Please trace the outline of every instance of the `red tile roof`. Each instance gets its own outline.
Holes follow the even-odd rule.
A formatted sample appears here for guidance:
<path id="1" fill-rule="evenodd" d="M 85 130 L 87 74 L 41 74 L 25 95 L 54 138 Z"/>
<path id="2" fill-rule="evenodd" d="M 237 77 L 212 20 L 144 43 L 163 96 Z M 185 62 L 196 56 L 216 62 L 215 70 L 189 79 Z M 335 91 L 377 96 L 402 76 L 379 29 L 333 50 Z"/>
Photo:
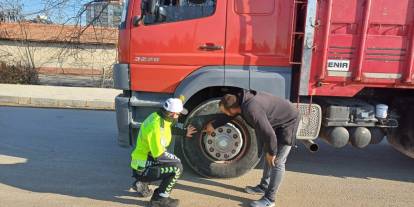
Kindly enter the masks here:
<path id="1" fill-rule="evenodd" d="M 26 40 L 40 42 L 69 42 L 85 44 L 116 44 L 118 37 L 118 30 L 115 28 L 95 27 L 91 26 L 87 28 L 83 27 L 75 26 L 70 26 L 51 24 L 25 23 L 0 23 L 0 40 Z"/>

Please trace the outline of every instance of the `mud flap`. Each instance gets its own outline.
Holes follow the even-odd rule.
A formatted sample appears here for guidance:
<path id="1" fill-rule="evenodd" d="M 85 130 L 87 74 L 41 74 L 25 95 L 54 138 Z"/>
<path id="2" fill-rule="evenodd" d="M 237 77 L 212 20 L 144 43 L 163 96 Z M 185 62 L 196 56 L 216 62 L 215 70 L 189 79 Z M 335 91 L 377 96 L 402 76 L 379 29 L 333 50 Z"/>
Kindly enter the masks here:
<path id="1" fill-rule="evenodd" d="M 390 145 L 392 145 L 395 149 L 408 156 L 412 158 L 414 158 L 414 127 L 413 129 L 414 123 L 414 107 L 410 107 L 409 110 L 404 111 L 403 115 L 400 112 L 401 118 L 399 122 L 400 126 L 392 131 L 387 138 L 388 141 Z"/>
<path id="2" fill-rule="evenodd" d="M 130 119 L 129 102 L 129 97 L 125 97 L 121 94 L 115 98 L 115 107 L 117 120 L 118 132 L 118 144 L 122 147 L 130 147 L 132 143 L 131 144 L 130 133 L 130 123 L 131 117 Z"/>

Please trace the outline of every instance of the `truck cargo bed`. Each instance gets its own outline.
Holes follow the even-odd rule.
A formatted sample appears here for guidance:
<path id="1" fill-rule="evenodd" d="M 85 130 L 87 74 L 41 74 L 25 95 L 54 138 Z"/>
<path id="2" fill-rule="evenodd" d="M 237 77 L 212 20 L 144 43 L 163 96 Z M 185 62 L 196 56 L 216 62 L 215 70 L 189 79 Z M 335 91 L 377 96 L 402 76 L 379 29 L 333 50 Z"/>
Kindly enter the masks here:
<path id="1" fill-rule="evenodd" d="M 301 82 L 300 91 L 301 95 L 340 96 L 353 96 L 366 87 L 395 88 L 407 88 L 414 89 L 413 78 L 414 49 L 413 45 L 414 37 L 414 0 L 323 0 L 319 1 L 309 0 L 307 16 L 301 73 Z"/>

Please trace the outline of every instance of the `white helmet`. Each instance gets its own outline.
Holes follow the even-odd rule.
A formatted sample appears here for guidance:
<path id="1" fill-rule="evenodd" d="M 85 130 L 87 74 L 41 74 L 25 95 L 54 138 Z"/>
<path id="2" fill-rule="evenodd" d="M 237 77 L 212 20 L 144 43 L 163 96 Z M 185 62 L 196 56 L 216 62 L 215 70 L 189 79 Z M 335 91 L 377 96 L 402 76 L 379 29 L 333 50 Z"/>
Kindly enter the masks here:
<path id="1" fill-rule="evenodd" d="M 186 115 L 188 112 L 183 106 L 183 101 L 177 98 L 169 98 L 164 102 L 163 107 L 166 111 L 170 112 L 179 113 Z"/>

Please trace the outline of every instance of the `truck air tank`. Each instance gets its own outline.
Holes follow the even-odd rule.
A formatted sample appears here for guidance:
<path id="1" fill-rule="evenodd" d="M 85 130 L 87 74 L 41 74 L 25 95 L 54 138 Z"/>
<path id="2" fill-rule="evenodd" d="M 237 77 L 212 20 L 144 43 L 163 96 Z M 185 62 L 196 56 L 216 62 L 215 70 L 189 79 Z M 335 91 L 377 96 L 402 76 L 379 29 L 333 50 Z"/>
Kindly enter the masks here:
<path id="1" fill-rule="evenodd" d="M 353 146 L 360 149 L 365 147 L 369 145 L 371 141 L 371 134 L 369 129 L 365 127 L 358 127 L 354 128 L 351 128 L 350 131 L 350 141 Z"/>
<path id="2" fill-rule="evenodd" d="M 347 145 L 349 141 L 349 137 L 350 137 L 348 130 L 344 127 L 328 127 L 330 128 L 325 128 L 321 134 L 321 138 L 325 140 L 327 143 L 336 148 L 341 148 Z"/>

